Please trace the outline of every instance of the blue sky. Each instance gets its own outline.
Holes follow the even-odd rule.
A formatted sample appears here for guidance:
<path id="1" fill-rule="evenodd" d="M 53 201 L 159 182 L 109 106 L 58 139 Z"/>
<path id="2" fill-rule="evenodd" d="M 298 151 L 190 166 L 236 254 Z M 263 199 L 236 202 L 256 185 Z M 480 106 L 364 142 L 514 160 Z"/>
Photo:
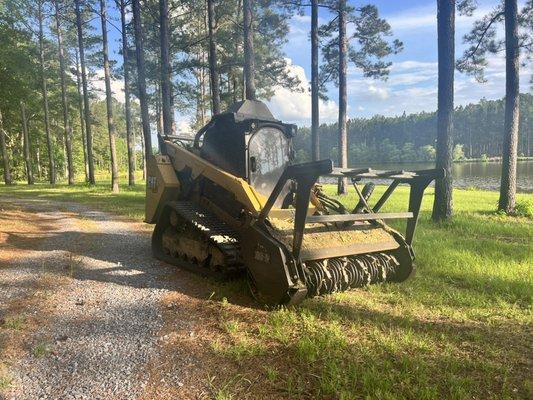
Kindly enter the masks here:
<path id="1" fill-rule="evenodd" d="M 349 1 L 352 5 L 375 4 L 384 18 L 390 23 L 394 36 L 404 42 L 404 51 L 390 58 L 393 63 L 389 79 L 384 81 L 365 78 L 350 64 L 348 78 L 348 117 L 368 117 L 378 114 L 389 116 L 422 111 L 435 111 L 437 102 L 437 55 L 436 0 L 413 0 L 407 1 L 375 0 L 362 2 Z M 500 56 L 490 58 L 486 73 L 488 83 L 477 83 L 472 77 L 456 72 L 455 99 L 456 106 L 478 101 L 482 98 L 495 99 L 503 97 L 505 84 L 504 59 Z M 305 86 L 310 76 L 310 46 L 309 39 L 310 19 L 308 11 L 305 15 L 291 18 L 288 40 L 283 49 L 289 62 L 291 73 L 296 74 Z M 310 125 L 310 93 L 295 93 L 279 88 L 273 98 L 267 101 L 273 112 L 280 119 L 302 125 Z M 493 0 L 478 0 L 479 8 L 473 17 L 456 16 L 456 56 L 460 56 L 464 48 L 462 41 L 463 35 L 468 32 L 475 20 L 489 11 L 498 3 Z M 321 122 L 331 122 L 336 120 L 337 104 L 337 89 L 331 84 L 329 90 L 329 102 L 321 102 Z M 521 88 L 523 92 L 531 91 L 529 81 L 533 70 L 530 64 L 521 70 Z M 117 52 L 120 45 L 118 32 L 110 25 L 110 46 L 116 58 L 120 60 Z M 322 9 L 318 17 L 323 23 L 332 16 Z M 110 8 L 109 11 L 112 18 L 118 18 L 118 14 Z M 184 122 L 188 120 L 189 116 L 183 115 L 178 118 Z M 120 92 L 120 82 L 116 82 L 115 89 Z"/>

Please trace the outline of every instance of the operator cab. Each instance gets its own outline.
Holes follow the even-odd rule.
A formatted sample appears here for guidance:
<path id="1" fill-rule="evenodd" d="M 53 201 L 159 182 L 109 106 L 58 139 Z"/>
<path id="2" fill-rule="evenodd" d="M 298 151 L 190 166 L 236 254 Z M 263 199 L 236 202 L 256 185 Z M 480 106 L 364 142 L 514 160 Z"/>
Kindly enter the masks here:
<path id="1" fill-rule="evenodd" d="M 208 124 L 198 132 L 195 141 L 195 146 L 199 151 L 201 157 L 224 170 L 236 176 L 246 179 L 251 186 L 264 196 L 268 197 L 284 170 L 293 161 L 291 140 L 296 132 L 296 126 L 284 123 L 275 119 L 264 103 L 254 100 L 246 100 L 234 104 L 228 112 L 214 116 Z M 202 145 L 199 141 L 203 136 Z"/>

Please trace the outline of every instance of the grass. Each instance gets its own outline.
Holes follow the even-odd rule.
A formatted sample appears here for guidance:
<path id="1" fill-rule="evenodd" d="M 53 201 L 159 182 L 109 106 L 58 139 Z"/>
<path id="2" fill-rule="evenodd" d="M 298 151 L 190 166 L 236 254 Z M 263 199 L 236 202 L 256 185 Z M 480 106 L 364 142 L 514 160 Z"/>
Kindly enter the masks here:
<path id="1" fill-rule="evenodd" d="M 33 352 L 34 356 L 38 358 L 42 358 L 47 356 L 52 350 L 50 344 L 49 344 L 45 342 L 40 342 L 34 347 Z"/>
<path id="2" fill-rule="evenodd" d="M 26 317 L 24 316 L 15 316 L 11 317 L 7 317 L 3 325 L 5 328 L 17 331 L 19 331 L 23 330 L 26 324 Z"/>
<path id="3" fill-rule="evenodd" d="M 449 222 L 437 224 L 430 221 L 433 189 L 428 189 L 423 202 L 419 226 L 415 239 L 417 275 L 403 284 L 378 285 L 363 289 L 307 300 L 295 308 L 282 308 L 268 312 L 243 308 L 231 303 L 232 291 L 242 290 L 243 285 L 223 286 L 208 302 L 218 306 L 218 339 L 212 346 L 212 356 L 219 359 L 228 375 L 215 398 L 254 398 L 253 393 L 275 398 L 372 399 L 493 399 L 533 398 L 532 362 L 533 232 L 533 223 L 530 212 L 531 195 L 519 195 L 520 216 L 510 217 L 495 212 L 499 193 L 476 190 L 454 190 L 454 218 Z M 36 185 L 32 188 L 21 186 L 0 188 L 0 193 L 23 197 L 76 201 L 137 219 L 142 219 L 144 191 L 143 185 L 123 189 L 120 194 L 110 194 L 106 185 L 69 187 Z M 385 211 L 405 210 L 409 193 L 401 186 Z M 355 204 L 354 194 L 341 198 L 348 204 Z M 220 301 L 220 292 L 229 299 Z"/>
<path id="4" fill-rule="evenodd" d="M 144 207 L 145 183 L 138 177 L 136 182 L 140 182 L 133 186 L 127 186 L 127 180 L 121 179 L 120 184 L 120 193 L 110 193 L 110 181 L 106 179 L 97 180 L 97 184 L 93 186 L 84 183 L 80 183 L 70 186 L 65 183 L 61 183 L 54 185 L 44 184 L 40 183 L 30 186 L 21 183 L 11 186 L 0 185 L 0 195 L 4 193 L 12 197 L 16 197 L 62 201 L 66 202 L 70 201 L 93 206 L 104 211 L 108 211 L 134 219 L 142 220 L 144 216 Z"/>
<path id="5" fill-rule="evenodd" d="M 1 362 L 0 363 L 0 392 L 3 391 L 7 390 L 11 385 L 13 381 L 13 379 L 9 373 L 7 368 L 6 365 Z M 1 393 L 0 395 L 0 399 L 1 397 Z"/>

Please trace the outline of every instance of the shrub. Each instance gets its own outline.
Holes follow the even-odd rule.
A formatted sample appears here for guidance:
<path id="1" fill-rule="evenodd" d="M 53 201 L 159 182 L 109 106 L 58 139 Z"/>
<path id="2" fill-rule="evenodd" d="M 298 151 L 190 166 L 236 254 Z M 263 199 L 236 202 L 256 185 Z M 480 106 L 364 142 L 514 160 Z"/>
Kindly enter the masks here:
<path id="1" fill-rule="evenodd" d="M 531 200 L 524 200 L 526 199 L 517 201 L 515 208 L 515 212 L 517 216 L 520 216 L 529 218 L 533 218 L 533 201 Z"/>

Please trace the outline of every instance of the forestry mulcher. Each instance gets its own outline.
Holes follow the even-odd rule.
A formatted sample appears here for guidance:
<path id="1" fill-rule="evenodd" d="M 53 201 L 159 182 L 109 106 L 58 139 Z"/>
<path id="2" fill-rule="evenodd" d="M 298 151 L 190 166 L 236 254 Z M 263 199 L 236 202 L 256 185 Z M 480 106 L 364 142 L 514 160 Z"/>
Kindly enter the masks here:
<path id="1" fill-rule="evenodd" d="M 146 223 L 156 223 L 152 238 L 153 255 L 159 259 L 203 275 L 225 278 L 241 274 L 246 275 L 253 296 L 265 305 L 296 304 L 306 298 L 356 288 L 375 283 L 405 281 L 413 271 L 414 254 L 411 245 L 425 188 L 444 172 L 439 170 L 405 171 L 378 171 L 367 168 L 348 169 L 334 168 L 331 159 L 294 165 L 291 139 L 296 135 L 296 126 L 276 120 L 263 102 L 247 100 L 236 104 L 227 112 L 214 116 L 189 143 L 181 137 L 159 137 L 161 152 L 148 161 Z M 322 183 L 342 178 L 352 182 L 358 203 L 349 208 L 327 194 L 323 187 L 316 182 L 320 179 Z M 409 185 L 410 191 L 407 212 L 379 213 L 399 184 Z M 390 183 L 376 201 L 369 202 L 375 185 L 367 180 Z M 384 223 L 391 219 L 406 219 L 404 236 Z"/>

